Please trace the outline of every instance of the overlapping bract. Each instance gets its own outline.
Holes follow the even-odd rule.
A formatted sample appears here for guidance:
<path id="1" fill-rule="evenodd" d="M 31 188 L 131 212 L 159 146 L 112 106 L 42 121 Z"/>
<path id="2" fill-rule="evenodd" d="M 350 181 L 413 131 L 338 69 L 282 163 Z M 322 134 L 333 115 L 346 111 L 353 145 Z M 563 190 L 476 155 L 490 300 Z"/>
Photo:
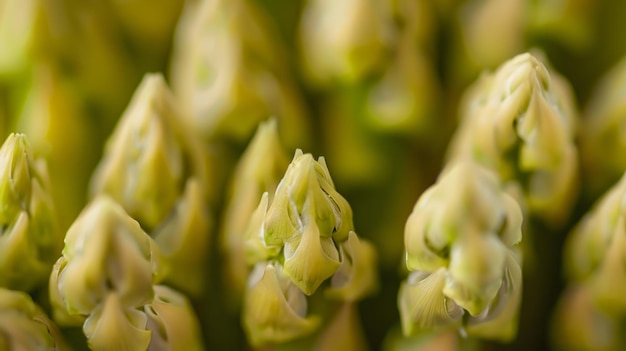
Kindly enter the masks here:
<path id="1" fill-rule="evenodd" d="M 109 140 L 103 158 L 93 176 L 91 188 L 93 194 L 107 194 L 116 200 L 156 241 L 164 255 L 175 270 L 186 271 L 186 275 L 171 275 L 165 279 L 188 293 L 198 294 L 203 289 L 202 283 L 210 234 L 210 219 L 208 211 L 209 181 L 198 142 L 182 119 L 177 104 L 161 75 L 146 75 L 129 106 Z"/>
<path id="2" fill-rule="evenodd" d="M 470 336 L 504 340 L 510 340 L 516 335 L 517 317 L 521 295 L 521 254 L 517 245 L 522 239 L 522 212 L 514 198 L 504 192 L 497 174 L 468 160 L 452 164 L 442 174 L 436 184 L 430 188 L 421 196 L 407 221 L 405 230 L 406 264 L 411 273 L 408 279 L 401 286 L 398 299 L 403 330 L 406 335 L 421 331 L 431 331 L 440 328 L 464 328 Z"/>
<path id="3" fill-rule="evenodd" d="M 175 350 L 179 346 L 187 346 L 189 350 L 202 350 L 202 341 L 199 336 L 197 322 L 185 298 L 169 288 L 154 286 L 162 281 L 167 267 L 155 243 L 123 209 L 109 197 L 101 196 L 93 200 L 68 230 L 62 257 L 56 263 L 50 279 L 50 293 L 56 321 L 64 325 L 81 325 L 91 350 L 117 349 L 122 350 L 147 350 L 166 349 Z"/>
<path id="4" fill-rule="evenodd" d="M 58 229 L 49 189 L 46 166 L 43 160 L 33 158 L 26 137 L 22 134 L 11 134 L 0 148 L 0 223 L 2 227 L 0 238 L 0 286 L 20 290 L 28 291 L 45 283 L 50 272 L 51 266 L 62 249 L 62 236 Z"/>
<path id="5" fill-rule="evenodd" d="M 498 172 L 503 182 L 520 188 L 530 213 L 553 225 L 561 225 L 568 217 L 577 194 L 578 176 L 577 148 L 574 143 L 577 127 L 576 112 L 570 90 L 563 78 L 549 73 L 547 68 L 535 57 L 527 53 L 516 56 L 501 66 L 493 73 L 483 75 L 468 91 L 461 106 L 461 123 L 449 152 L 450 159 L 469 158 Z"/>
<path id="6" fill-rule="evenodd" d="M 254 265 L 254 270 L 250 275 L 244 301 L 243 321 L 246 332 L 253 345 L 285 342 L 308 335 L 317 329 L 322 321 L 320 316 L 307 316 L 308 296 L 315 294 L 324 282 L 328 287 L 324 292 L 328 298 L 352 302 L 362 298 L 376 289 L 375 254 L 369 243 L 359 240 L 353 230 L 352 211 L 345 199 L 336 191 L 323 158 L 316 162 L 310 154 L 304 154 L 298 150 L 277 188 L 272 201 L 268 201 L 267 193 L 262 196 L 260 204 L 251 217 L 246 234 L 245 255 L 249 265 Z"/>

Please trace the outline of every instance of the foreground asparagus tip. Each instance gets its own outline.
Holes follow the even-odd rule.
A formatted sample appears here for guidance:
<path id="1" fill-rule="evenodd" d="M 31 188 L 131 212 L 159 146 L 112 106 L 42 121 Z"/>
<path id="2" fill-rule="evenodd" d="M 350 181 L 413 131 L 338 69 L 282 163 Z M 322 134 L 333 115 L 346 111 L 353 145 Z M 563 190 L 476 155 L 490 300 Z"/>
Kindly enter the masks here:
<path id="1" fill-rule="evenodd" d="M 278 187 L 274 199 L 268 209 L 265 224 L 265 244 L 272 246 L 284 246 L 284 273 L 308 295 L 314 293 L 321 283 L 333 275 L 338 269 L 340 265 L 339 253 L 335 244 L 346 240 L 349 232 L 353 228 L 351 208 L 347 202 L 335 189 L 323 159 L 315 161 L 312 156 L 298 151 Z"/>
<path id="2" fill-rule="evenodd" d="M 323 283 L 325 288 L 316 300 L 330 308 L 337 305 L 335 300 L 352 303 L 376 291 L 379 285 L 376 270 L 376 253 L 371 244 L 359 238 L 353 230 L 352 212 L 348 203 L 335 189 L 324 159 L 314 160 L 312 156 L 298 149 L 270 203 L 269 193 L 264 193 L 256 210 L 251 214 L 245 234 L 245 255 L 247 263 L 254 268 L 248 279 L 248 286 L 244 296 L 243 323 L 247 336 L 253 345 L 279 344 L 301 338 L 314 332 L 323 324 L 327 327 L 325 316 L 318 315 L 308 316 L 308 297 L 319 291 Z"/>
<path id="3" fill-rule="evenodd" d="M 91 348 L 103 349 L 117 345 L 120 349 L 137 350 L 146 349 L 150 341 L 150 332 L 146 329 L 147 317 L 138 309 L 154 300 L 153 284 L 161 280 L 164 273 L 158 249 L 152 240 L 122 208 L 109 197 L 101 196 L 92 201 L 80 215 L 68 231 L 65 239 L 66 245 L 50 280 L 51 301 L 59 320 L 71 323 L 83 323 L 83 329 Z"/>

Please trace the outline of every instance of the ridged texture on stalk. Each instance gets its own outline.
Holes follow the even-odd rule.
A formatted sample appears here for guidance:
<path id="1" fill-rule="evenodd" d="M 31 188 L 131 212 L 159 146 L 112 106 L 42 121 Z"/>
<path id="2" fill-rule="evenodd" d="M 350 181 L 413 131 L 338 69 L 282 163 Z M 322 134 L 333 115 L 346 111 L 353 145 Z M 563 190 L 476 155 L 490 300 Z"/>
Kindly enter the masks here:
<path id="1" fill-rule="evenodd" d="M 286 343 L 314 333 L 325 321 L 324 316 L 308 316 L 308 297 L 321 290 L 328 303 L 336 300 L 354 302 L 377 290 L 376 257 L 374 249 L 369 243 L 359 240 L 353 229 L 351 208 L 344 198 L 336 191 L 323 158 L 315 161 L 311 154 L 304 154 L 298 150 L 278 186 L 271 202 L 267 193 L 262 196 L 259 205 L 250 218 L 245 236 L 246 240 L 244 252 L 248 265 L 256 267 L 249 277 L 244 300 L 243 323 L 250 342 L 255 346 Z M 359 339 L 350 337 L 344 340 L 349 344 Z M 327 288 L 320 290 L 322 283 Z"/>
<path id="2" fill-rule="evenodd" d="M 406 335 L 443 328 L 464 327 L 470 336 L 501 340 L 510 340 L 516 335 L 517 317 L 521 293 L 521 264 L 520 251 L 517 245 L 522 239 L 522 214 L 518 203 L 503 190 L 496 173 L 468 160 L 452 164 L 443 172 L 438 181 L 421 196 L 407 221 L 405 231 L 406 261 L 408 269 L 413 272 L 400 288 L 398 300 L 403 330 Z"/>
<path id="3" fill-rule="evenodd" d="M 26 293 L 0 288 L 0 350 L 8 350 L 59 351 L 68 350 L 57 327 L 46 315 L 32 300 Z"/>
<path id="4" fill-rule="evenodd" d="M 0 286 L 27 291 L 45 283 L 50 272 L 52 265 L 60 253 L 63 244 L 61 234 L 57 227 L 56 219 L 50 195 L 46 166 L 43 161 L 33 159 L 26 136 L 22 134 L 10 134 L 0 149 L 0 223 L 4 229 L 0 235 Z"/>
<path id="5" fill-rule="evenodd" d="M 103 158 L 93 176 L 91 186 L 92 194 L 107 194 L 121 204 L 127 212 L 141 224 L 142 228 L 155 238 L 164 255 L 172 266 L 172 271 L 185 271 L 185 275 L 174 274 L 166 280 L 188 293 L 199 294 L 202 289 L 210 232 L 210 219 L 207 206 L 209 191 L 205 185 L 209 182 L 198 142 L 183 120 L 175 100 L 161 76 L 153 73 L 144 78 L 117 127 L 107 144 Z"/>
<path id="6" fill-rule="evenodd" d="M 526 53 L 512 58 L 492 73 L 485 74 L 467 91 L 460 109 L 461 124 L 449 151 L 450 158 L 468 158 L 497 171 L 505 184 L 513 184 L 521 189 L 531 215 L 535 216 L 554 226 L 562 225 L 569 215 L 578 191 L 578 168 L 577 149 L 574 143 L 578 122 L 572 94 L 565 80 L 558 75 L 550 74 L 547 68 L 533 55 Z"/>
<path id="7" fill-rule="evenodd" d="M 287 58 L 282 48 L 275 39 L 271 24 L 253 1 L 243 0 L 203 0 L 194 2 L 188 2 L 176 34 L 172 70 L 173 89 L 186 109 L 186 116 L 190 117 L 194 126 L 209 140 L 224 139 L 241 144 L 250 138 L 259 122 L 271 116 L 277 116 L 282 132 L 282 138 L 287 146 L 294 148 L 307 143 L 308 135 L 307 121 L 297 87 L 290 77 Z"/>

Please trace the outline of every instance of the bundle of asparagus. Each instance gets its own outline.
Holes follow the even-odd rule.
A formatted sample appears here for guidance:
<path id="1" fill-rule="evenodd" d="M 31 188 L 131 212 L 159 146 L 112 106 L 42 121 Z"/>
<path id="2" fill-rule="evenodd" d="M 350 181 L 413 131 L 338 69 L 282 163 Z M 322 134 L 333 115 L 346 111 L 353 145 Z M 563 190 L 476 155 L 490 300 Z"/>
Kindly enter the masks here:
<path id="1" fill-rule="evenodd" d="M 0 350 L 516 350 L 520 349 L 619 350 L 624 349 L 624 218 L 626 126 L 625 2 L 614 0 L 507 1 L 485 0 L 220 0 L 150 1 L 0 0 L 0 163 Z"/>

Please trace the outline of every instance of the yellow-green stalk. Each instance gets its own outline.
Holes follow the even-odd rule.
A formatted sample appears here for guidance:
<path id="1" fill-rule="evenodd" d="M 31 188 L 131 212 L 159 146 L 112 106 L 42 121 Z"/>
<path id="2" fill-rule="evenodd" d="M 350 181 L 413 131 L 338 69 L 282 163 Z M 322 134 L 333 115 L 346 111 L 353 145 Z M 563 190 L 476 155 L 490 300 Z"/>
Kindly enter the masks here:
<path id="1" fill-rule="evenodd" d="M 469 336 L 506 341 L 510 341 L 516 336 L 518 311 L 521 299 L 521 253 L 518 245 L 522 238 L 522 212 L 516 200 L 504 191 L 497 174 L 469 160 L 450 164 L 435 184 L 420 197 L 407 221 L 405 230 L 406 264 L 411 273 L 400 288 L 398 299 L 403 333 L 408 336 L 416 333 L 436 331 L 445 328 L 460 329 Z"/>
<path id="2" fill-rule="evenodd" d="M 271 116 L 277 116 L 281 129 L 281 138 L 290 149 L 305 144 L 309 138 L 306 115 L 297 88 L 290 76 L 287 57 L 276 39 L 270 23 L 252 0 L 203 0 L 188 2 L 176 33 L 172 63 L 172 80 L 173 88 L 193 126 L 209 141 L 223 139 L 241 145 L 252 136 L 258 123 Z"/>
<path id="3" fill-rule="evenodd" d="M 0 288 L 0 350 L 64 351 L 68 349 L 57 326 L 52 322 L 39 306 L 34 303 L 30 297 L 26 293 Z"/>
<path id="4" fill-rule="evenodd" d="M 243 319 L 244 328 L 252 346 L 283 344 L 310 335 L 324 326 L 333 326 L 325 322 L 326 316 L 309 313 L 309 303 L 316 297 L 320 297 L 318 290 L 323 291 L 322 300 L 326 299 L 330 304 L 334 300 L 352 303 L 375 291 L 377 284 L 374 249 L 369 243 L 359 240 L 353 230 L 351 208 L 344 198 L 336 191 L 323 158 L 317 161 L 310 155 L 298 150 L 278 186 L 271 202 L 268 202 L 268 195 L 263 195 L 259 206 L 249 222 L 245 255 L 249 263 L 255 266 L 249 278 L 244 300 Z M 359 333 L 348 333 L 347 329 L 342 341 L 349 345 L 361 345 L 356 338 Z M 346 324 L 343 328 L 358 328 L 354 325 Z M 350 312 L 346 312 L 346 317 L 349 321 Z M 341 318 L 341 308 L 339 314 L 336 318 Z M 308 345 L 316 344 L 312 340 Z"/>
<path id="5" fill-rule="evenodd" d="M 49 191 L 49 183 L 45 161 L 33 158 L 26 136 L 22 134 L 10 134 L 0 149 L 0 222 L 4 229 L 0 238 L 0 286 L 11 289 L 28 291 L 40 286 L 46 281 L 52 266 L 62 247 L 62 236 L 57 226 L 56 217 Z"/>
<path id="6" fill-rule="evenodd" d="M 160 74 L 147 75 L 138 88 L 116 129 L 107 142 L 104 155 L 92 178 L 91 191 L 93 195 L 107 194 L 121 204 L 127 212 L 141 224 L 142 228 L 154 238 L 175 272 L 183 271 L 187 274 L 173 274 L 165 280 L 188 293 L 199 294 L 203 289 L 209 244 L 211 225 L 208 209 L 210 183 L 200 151 L 199 143 L 182 118 L 177 103 Z"/>
<path id="7" fill-rule="evenodd" d="M 505 185 L 520 189 L 531 214 L 551 225 L 562 225 L 567 219 L 578 193 L 578 167 L 577 148 L 574 142 L 578 124 L 574 101 L 569 86 L 563 78 L 550 72 L 541 61 L 528 52 L 512 58 L 492 73 L 483 74 L 477 82 L 468 89 L 460 108 L 461 123 L 449 150 L 449 158 L 469 158 L 498 172 Z"/>

